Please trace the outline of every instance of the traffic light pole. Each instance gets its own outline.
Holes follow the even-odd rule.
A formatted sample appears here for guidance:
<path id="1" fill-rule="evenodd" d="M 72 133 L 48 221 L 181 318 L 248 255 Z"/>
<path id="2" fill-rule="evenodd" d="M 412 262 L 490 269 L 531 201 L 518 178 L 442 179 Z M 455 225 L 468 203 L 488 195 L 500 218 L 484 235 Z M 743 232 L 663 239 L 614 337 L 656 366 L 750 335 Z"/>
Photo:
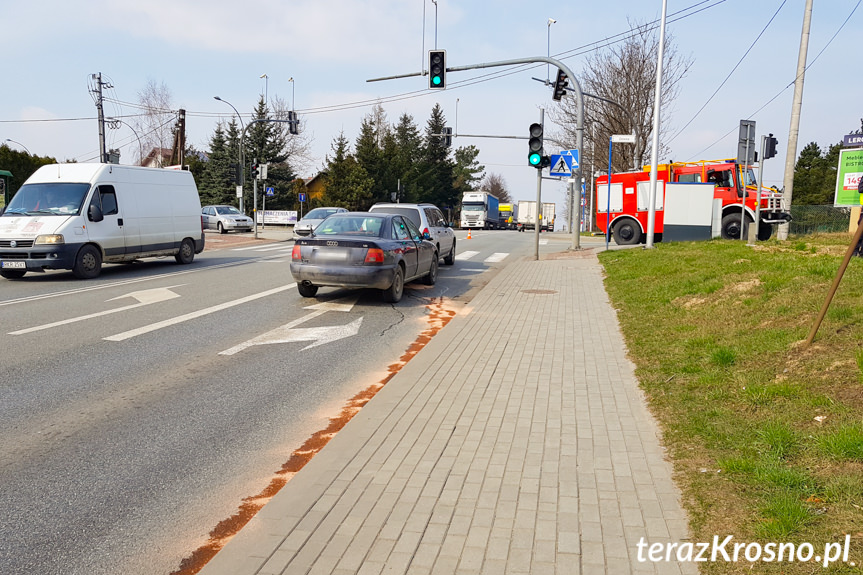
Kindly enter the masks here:
<path id="1" fill-rule="evenodd" d="M 454 72 L 496 67 L 510 66 L 523 64 L 544 63 L 554 65 L 564 72 L 573 83 L 572 90 L 575 94 L 576 100 L 576 147 L 580 152 L 583 147 L 584 115 L 584 96 L 574 73 L 562 61 L 546 56 L 531 57 L 453 67 L 446 67 L 444 72 Z M 573 233 L 571 249 L 576 250 L 580 249 L 581 210 L 578 210 L 578 225 L 573 227 Z M 366 81 L 368 82 L 396 79 L 426 75 L 425 71 L 371 79 Z M 575 189 L 580 190 L 583 182 L 581 166 L 581 161 L 573 174 L 575 181 Z"/>
<path id="2" fill-rule="evenodd" d="M 539 261 L 539 240 L 542 223 L 541 219 L 543 210 L 543 205 L 541 201 L 542 169 L 537 168 L 537 187 L 536 204 L 535 227 L 535 236 L 534 241 L 535 245 L 534 256 L 535 261 Z M 544 108 L 540 108 L 540 119 L 539 123 L 544 126 Z"/>

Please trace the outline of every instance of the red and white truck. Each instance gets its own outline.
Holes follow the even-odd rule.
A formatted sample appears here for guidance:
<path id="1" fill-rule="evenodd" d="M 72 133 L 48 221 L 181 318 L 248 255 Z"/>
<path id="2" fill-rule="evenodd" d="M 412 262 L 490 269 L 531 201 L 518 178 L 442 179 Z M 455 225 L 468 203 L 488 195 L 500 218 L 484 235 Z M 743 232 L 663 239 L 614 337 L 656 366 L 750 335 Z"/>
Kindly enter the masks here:
<path id="1" fill-rule="evenodd" d="M 654 231 L 656 241 L 661 241 L 664 218 L 664 183 L 714 183 L 714 199 L 721 199 L 721 238 L 738 240 L 741 236 L 741 207 L 744 189 L 746 190 L 744 236 L 756 216 L 757 180 L 751 166 L 745 174 L 743 166 L 732 159 L 664 164 L 657 167 L 657 196 Z M 596 223 L 602 232 L 607 233 L 607 219 L 611 219 L 611 233 L 617 245 L 629 245 L 644 242 L 648 225 L 648 217 L 650 182 L 650 166 L 645 166 L 641 172 L 612 173 L 610 194 L 607 175 L 597 178 L 595 190 L 596 196 Z M 762 241 L 770 238 L 775 225 L 791 220 L 791 216 L 783 205 L 782 194 L 775 189 L 762 188 L 757 237 Z"/>

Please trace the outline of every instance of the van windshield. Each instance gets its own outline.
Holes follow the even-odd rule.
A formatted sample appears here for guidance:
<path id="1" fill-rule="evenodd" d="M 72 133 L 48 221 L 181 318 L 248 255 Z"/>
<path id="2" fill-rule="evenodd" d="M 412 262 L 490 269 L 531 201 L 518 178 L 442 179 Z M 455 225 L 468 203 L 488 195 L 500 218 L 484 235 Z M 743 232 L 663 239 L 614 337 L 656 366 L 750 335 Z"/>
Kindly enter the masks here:
<path id="1" fill-rule="evenodd" d="M 90 183 L 42 183 L 40 184 L 25 184 L 18 190 L 9 203 L 3 215 L 10 216 L 69 215 L 75 215 L 79 214 L 85 197 L 90 188 Z"/>

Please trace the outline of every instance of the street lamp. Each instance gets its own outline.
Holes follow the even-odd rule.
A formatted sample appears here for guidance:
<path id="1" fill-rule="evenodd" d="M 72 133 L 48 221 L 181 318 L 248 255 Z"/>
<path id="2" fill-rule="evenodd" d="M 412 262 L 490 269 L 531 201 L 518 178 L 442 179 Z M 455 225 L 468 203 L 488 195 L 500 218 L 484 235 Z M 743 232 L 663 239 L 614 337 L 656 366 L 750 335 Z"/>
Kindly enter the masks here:
<path id="1" fill-rule="evenodd" d="M 557 22 L 556 19 L 548 18 L 547 25 L 547 55 L 550 59 L 550 29 L 551 25 Z M 547 63 L 547 74 L 546 85 L 550 84 L 550 67 Z"/>
<path id="2" fill-rule="evenodd" d="M 32 153 L 22 144 L 21 143 L 11 139 L 7 138 L 4 142 L 11 142 L 17 144 L 23 148 L 24 148 L 27 153 L 27 154 L 32 156 Z"/>
<path id="3" fill-rule="evenodd" d="M 290 77 L 288 81 L 292 84 L 292 92 L 291 111 L 295 110 L 295 100 L 294 81 L 293 77 Z"/>
<path id="4" fill-rule="evenodd" d="M 269 105 L 268 104 L 268 75 L 265 73 L 260 76 L 261 79 L 265 79 L 265 104 Z"/>
<path id="5" fill-rule="evenodd" d="M 239 170 L 240 174 L 240 186 L 239 184 L 240 192 L 240 211 L 244 213 L 244 204 L 243 200 L 242 187 L 244 180 L 243 173 L 244 165 L 243 142 L 243 137 L 241 137 L 238 147 Z M 229 102 L 223 99 L 218 96 L 214 96 L 214 99 L 226 103 L 235 111 L 243 129 L 242 134 L 245 135 L 245 127 L 240 114 L 234 106 Z"/>

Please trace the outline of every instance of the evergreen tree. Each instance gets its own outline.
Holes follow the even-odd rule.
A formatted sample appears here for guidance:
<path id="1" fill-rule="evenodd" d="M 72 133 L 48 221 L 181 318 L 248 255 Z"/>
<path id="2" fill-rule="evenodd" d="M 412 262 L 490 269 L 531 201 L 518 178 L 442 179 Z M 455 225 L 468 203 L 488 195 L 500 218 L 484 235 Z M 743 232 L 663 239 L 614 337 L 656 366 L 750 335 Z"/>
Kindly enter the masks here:
<path id="1" fill-rule="evenodd" d="M 230 165 L 237 162 L 232 161 L 223 126 L 219 122 L 209 144 L 210 150 L 206 166 L 199 182 L 198 187 L 202 203 L 207 204 L 222 204 L 235 205 L 239 202 L 236 197 L 235 186 L 230 174 Z"/>
<path id="2" fill-rule="evenodd" d="M 446 146 L 444 138 L 436 135 L 443 133 L 446 123 L 440 104 L 435 104 L 430 117 L 427 123 L 423 153 L 423 172 L 420 179 L 420 187 L 422 188 L 420 201 L 428 201 L 444 209 L 453 209 L 458 205 L 460 197 L 453 185 L 453 171 L 454 165 L 449 156 L 449 150 Z"/>
<path id="3" fill-rule="evenodd" d="M 421 194 L 420 181 L 422 153 L 422 139 L 418 128 L 414 122 L 413 117 L 405 113 L 400 118 L 392 134 L 392 153 L 387 153 L 387 157 L 391 159 L 391 171 L 394 177 L 401 182 L 404 193 L 400 201 L 415 202 L 419 200 Z"/>
<path id="4" fill-rule="evenodd" d="M 373 181 L 371 192 L 373 201 L 388 201 L 387 192 L 384 186 L 384 165 L 382 151 L 378 144 L 378 129 L 372 116 L 366 116 L 362 122 L 359 135 L 355 144 L 355 157 L 358 165 L 362 167 Z"/>
<path id="5" fill-rule="evenodd" d="M 365 170 L 350 153 L 349 142 L 342 132 L 332 145 L 333 156 L 327 158 L 327 184 L 324 196 L 326 205 L 349 208 L 350 210 L 365 211 L 372 205 L 372 189 L 374 182 Z"/>
<path id="6" fill-rule="evenodd" d="M 453 186 L 460 198 L 466 192 L 475 190 L 484 177 L 484 171 L 485 167 L 479 164 L 476 159 L 480 152 L 476 146 L 471 145 L 464 147 L 460 147 L 455 150 L 454 156 L 455 160 L 453 170 L 454 179 Z"/>
<path id="7" fill-rule="evenodd" d="M 795 166 L 794 179 L 794 204 L 799 205 L 817 205 L 832 204 L 834 199 L 839 153 L 842 143 L 832 145 L 824 153 L 816 142 L 810 142 L 801 151 Z"/>

